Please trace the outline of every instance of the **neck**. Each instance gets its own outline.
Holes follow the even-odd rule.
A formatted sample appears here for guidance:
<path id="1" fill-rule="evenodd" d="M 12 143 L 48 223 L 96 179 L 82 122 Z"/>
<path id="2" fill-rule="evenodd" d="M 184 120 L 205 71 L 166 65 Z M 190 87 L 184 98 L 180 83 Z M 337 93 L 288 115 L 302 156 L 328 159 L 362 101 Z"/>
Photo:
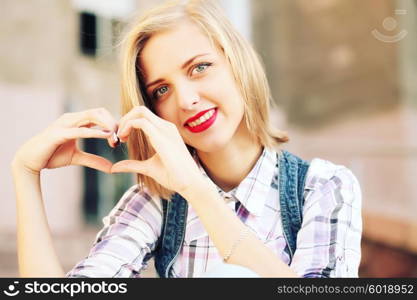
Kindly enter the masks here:
<path id="1" fill-rule="evenodd" d="M 233 141 L 223 148 L 214 152 L 202 152 L 198 150 L 197 151 L 198 156 L 206 172 L 214 183 L 227 192 L 238 186 L 241 181 L 247 176 L 256 163 L 263 151 L 263 147 L 259 143 L 247 138 L 239 138 L 235 136 Z"/>

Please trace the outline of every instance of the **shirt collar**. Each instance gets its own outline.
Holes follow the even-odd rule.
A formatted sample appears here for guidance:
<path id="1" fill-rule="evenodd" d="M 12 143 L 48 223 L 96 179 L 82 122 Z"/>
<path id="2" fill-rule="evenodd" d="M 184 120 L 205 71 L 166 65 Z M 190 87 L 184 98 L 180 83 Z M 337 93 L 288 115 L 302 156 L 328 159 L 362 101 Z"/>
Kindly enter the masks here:
<path id="1" fill-rule="evenodd" d="M 276 152 L 272 149 L 264 147 L 263 152 L 248 175 L 243 179 L 239 185 L 229 192 L 224 191 L 213 182 L 204 169 L 195 151 L 193 151 L 193 156 L 202 174 L 208 178 L 216 187 L 219 193 L 222 197 L 226 197 L 231 194 L 235 200 L 240 201 L 243 206 L 252 214 L 257 216 L 261 216 L 271 185 L 277 162 L 277 157 Z"/>

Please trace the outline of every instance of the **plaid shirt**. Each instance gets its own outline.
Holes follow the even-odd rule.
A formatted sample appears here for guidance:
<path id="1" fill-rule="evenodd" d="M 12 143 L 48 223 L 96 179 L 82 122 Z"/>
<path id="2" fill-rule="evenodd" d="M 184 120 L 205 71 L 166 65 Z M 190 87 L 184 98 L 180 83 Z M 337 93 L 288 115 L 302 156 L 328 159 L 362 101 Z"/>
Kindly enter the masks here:
<path id="1" fill-rule="evenodd" d="M 361 191 L 358 181 L 349 169 L 315 157 L 311 162 L 307 175 L 304 193 L 305 200 L 302 225 L 297 237 L 297 248 L 290 266 L 300 277 L 357 277 L 361 254 L 360 242 L 362 230 L 361 207 Z M 100 231 L 88 256 L 67 273 L 67 277 L 140 277 L 140 271 L 146 267 L 161 233 L 162 219 L 161 199 L 150 195 L 146 188 L 141 190 L 136 184 L 128 190 L 107 216 L 103 218 L 104 227 Z M 219 193 L 243 223 L 251 228 L 263 242 L 268 247 L 285 263 L 289 265 L 289 256 L 285 251 L 286 243 L 283 233 L 281 222 L 278 187 L 278 162 L 276 152 L 266 147 L 257 162 L 245 179 L 233 190 L 226 192 L 217 187 Z M 222 262 L 222 258 L 193 208 L 189 204 L 185 237 L 183 247 L 173 266 L 173 277 L 198 277 Z M 203 175 L 208 177 L 196 155 L 193 155 Z"/>

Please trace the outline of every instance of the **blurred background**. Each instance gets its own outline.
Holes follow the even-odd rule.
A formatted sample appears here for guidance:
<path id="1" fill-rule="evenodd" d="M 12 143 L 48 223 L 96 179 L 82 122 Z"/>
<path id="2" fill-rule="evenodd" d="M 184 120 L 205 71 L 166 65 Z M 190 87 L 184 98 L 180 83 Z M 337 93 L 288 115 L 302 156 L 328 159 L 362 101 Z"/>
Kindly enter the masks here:
<path id="1" fill-rule="evenodd" d="M 274 123 L 289 133 L 291 140 L 284 148 L 306 159 L 320 157 L 351 168 L 361 184 L 363 195 L 363 231 L 360 277 L 417 277 L 417 271 L 417 68 L 417 0 L 220 0 L 226 12 L 238 30 L 250 40 L 263 58 L 276 105 L 272 113 Z M 2 199 L 0 214 L 0 277 L 17 277 L 15 202 L 10 163 L 19 146 L 65 112 L 104 107 L 119 118 L 119 74 L 116 43 L 123 28 L 133 16 L 161 2 L 157 0 L 0 0 L 0 126 L 4 129 L 0 159 L 0 188 Z M 101 220 L 115 204 L 126 189 L 135 182 L 130 175 L 122 174 L 109 176 L 81 166 L 42 171 L 42 185 L 46 209 L 56 248 L 66 272 L 87 254 L 96 235 L 102 225 Z M 127 157 L 126 149 L 113 150 L 100 140 L 82 140 L 84 150 L 105 156 L 114 161 Z M 153 277 L 155 273 L 151 265 L 143 273 L 143 277 Z"/>

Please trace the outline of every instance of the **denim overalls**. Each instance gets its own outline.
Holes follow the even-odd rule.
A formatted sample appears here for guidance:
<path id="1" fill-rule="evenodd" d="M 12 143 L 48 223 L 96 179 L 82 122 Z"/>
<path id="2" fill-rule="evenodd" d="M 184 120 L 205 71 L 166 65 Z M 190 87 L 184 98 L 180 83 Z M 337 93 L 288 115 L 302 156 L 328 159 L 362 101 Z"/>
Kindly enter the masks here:
<path id="1" fill-rule="evenodd" d="M 279 165 L 279 198 L 283 231 L 287 244 L 285 250 L 289 255 L 291 264 L 293 255 L 296 249 L 296 241 L 297 235 L 302 223 L 302 212 L 304 200 L 303 194 L 305 181 L 309 163 L 284 150 L 277 153 Z M 188 206 L 187 201 L 177 193 L 172 196 L 170 202 L 162 198 L 163 212 L 163 225 L 160 238 L 155 253 L 155 266 L 159 277 L 165 278 L 172 277 L 172 267 L 181 250 L 185 234 Z"/>

